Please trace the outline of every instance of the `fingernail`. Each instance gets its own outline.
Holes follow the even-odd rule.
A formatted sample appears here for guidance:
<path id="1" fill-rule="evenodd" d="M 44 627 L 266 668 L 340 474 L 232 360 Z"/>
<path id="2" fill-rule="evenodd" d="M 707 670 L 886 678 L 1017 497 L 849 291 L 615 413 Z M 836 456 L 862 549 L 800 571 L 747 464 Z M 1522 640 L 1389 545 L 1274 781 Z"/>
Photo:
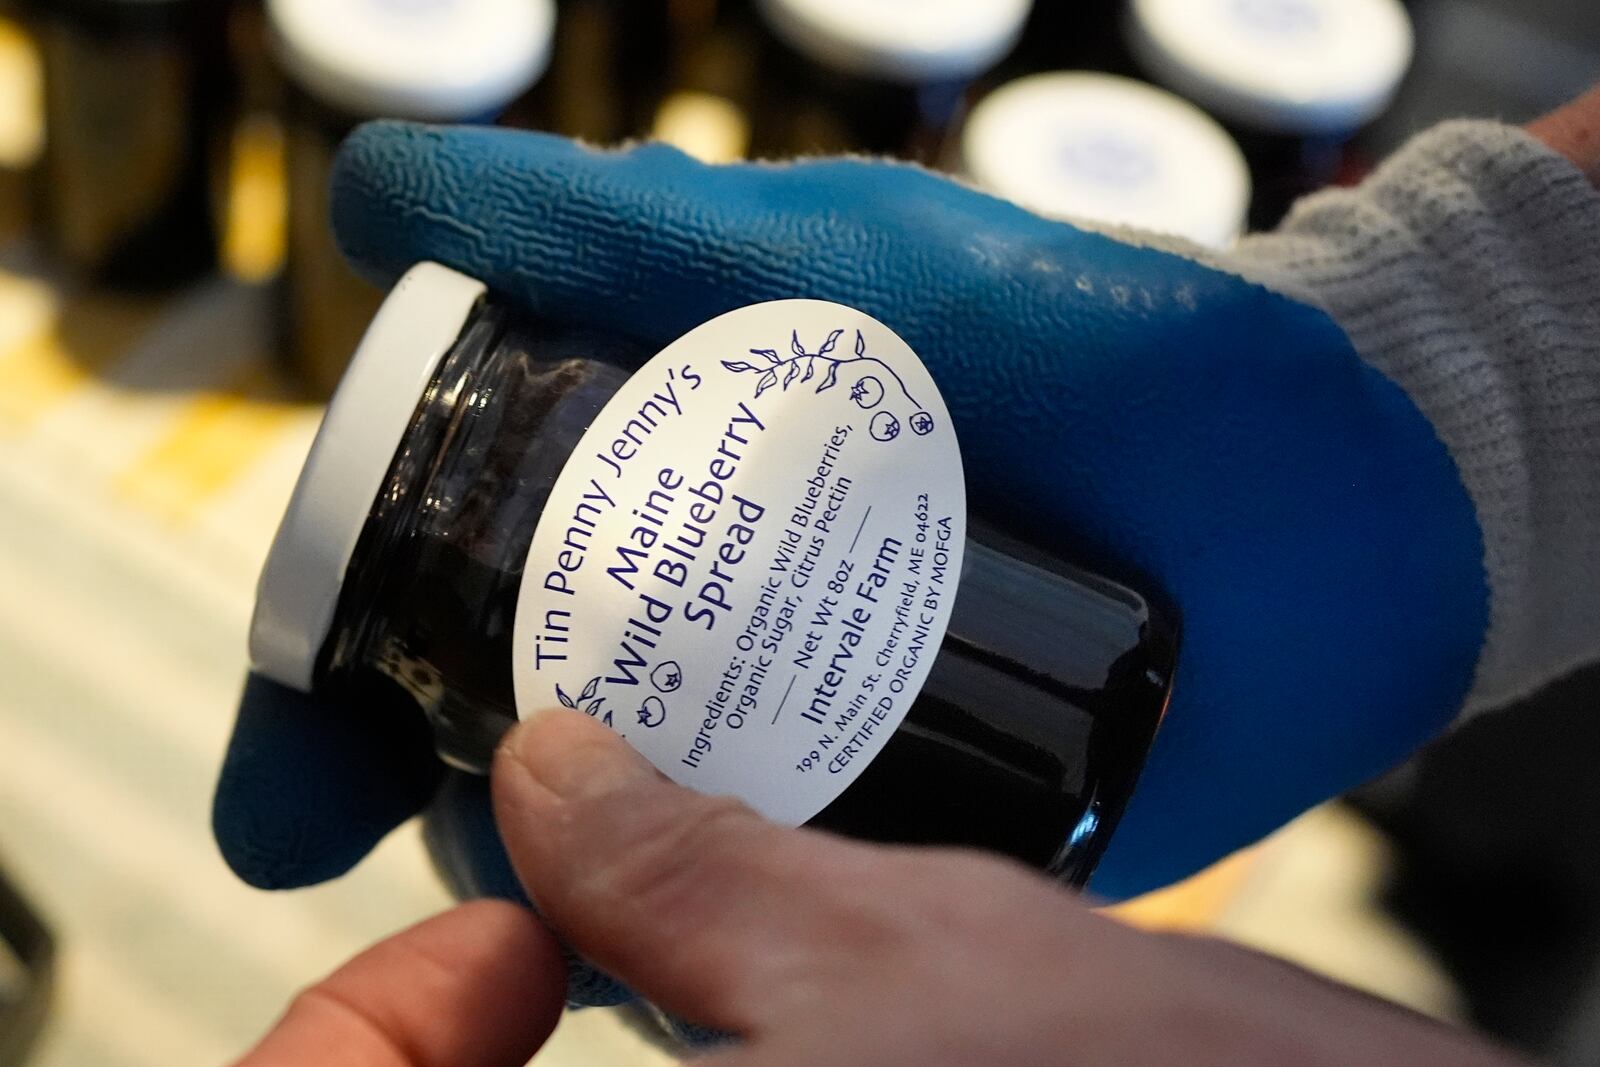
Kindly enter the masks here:
<path id="1" fill-rule="evenodd" d="M 524 766 L 536 782 L 564 800 L 601 795 L 656 776 L 653 767 L 612 731 L 586 715 L 565 709 L 548 709 L 530 714 L 507 738 L 506 745 L 511 756 Z"/>

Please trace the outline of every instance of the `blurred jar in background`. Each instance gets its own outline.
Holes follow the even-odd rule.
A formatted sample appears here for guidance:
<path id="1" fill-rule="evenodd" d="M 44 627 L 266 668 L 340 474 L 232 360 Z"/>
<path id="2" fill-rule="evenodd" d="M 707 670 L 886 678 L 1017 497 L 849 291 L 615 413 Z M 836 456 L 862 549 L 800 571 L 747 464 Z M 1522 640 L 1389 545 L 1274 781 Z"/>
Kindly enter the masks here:
<path id="1" fill-rule="evenodd" d="M 14 16 L 14 6 L 0 7 L 0 242 L 26 234 L 30 219 L 30 177 L 38 163 L 43 144 L 43 89 L 42 66 L 34 37 Z"/>
<path id="2" fill-rule="evenodd" d="M 735 31 L 745 0 L 558 0 L 558 23 L 549 70 L 534 89 L 512 107 L 503 120 L 506 124 L 549 131 L 598 143 L 651 136 L 658 115 L 673 95 L 696 90 L 706 79 L 706 45 L 719 49 L 734 35 L 740 52 L 751 64 L 749 35 Z"/>
<path id="3" fill-rule="evenodd" d="M 34 0 L 29 10 L 44 62 L 45 146 L 36 177 L 38 228 L 43 242 L 68 270 L 88 280 L 133 289 L 159 288 L 191 279 L 212 269 L 216 255 L 214 167 L 228 98 L 224 4 L 199 0 Z"/>
<path id="4" fill-rule="evenodd" d="M 983 98 L 971 111 L 959 141 L 959 169 L 979 187 L 1047 217 L 1131 227 L 1179 237 L 1213 248 L 1225 248 L 1241 234 L 1250 202 L 1250 174 L 1241 150 L 1217 122 L 1189 103 L 1161 89 L 1120 76 L 1086 72 L 1036 74 L 1010 83 Z"/>
<path id="5" fill-rule="evenodd" d="M 497 117 L 502 125 L 546 131 L 607 145 L 634 134 L 639 126 L 630 123 L 619 54 L 628 14 L 618 0 L 558 0 L 556 21 L 548 65 L 542 77 Z M 648 16 L 665 2 L 640 1 L 637 16 L 659 30 Z"/>
<path id="6" fill-rule="evenodd" d="M 230 61 L 235 69 L 237 111 L 245 114 L 277 110 L 281 102 L 281 86 L 270 52 L 267 19 L 264 0 L 223 0 L 228 8 L 227 34 Z"/>
<path id="7" fill-rule="evenodd" d="M 1414 48 L 1410 18 L 1400 0 L 1131 0 L 1126 23 L 1130 49 L 1151 78 L 1201 105 L 1228 125 L 1244 148 L 1254 174 L 1256 194 L 1250 221 L 1257 229 L 1274 226 L 1296 198 L 1338 179 L 1345 166 L 1345 149 L 1354 133 L 1388 106 L 1409 67 Z"/>
<path id="8" fill-rule="evenodd" d="M 759 66 L 761 104 L 754 118 L 754 155 L 768 157 L 856 151 L 934 162 L 961 113 L 971 83 L 998 63 L 1015 47 L 1031 8 L 1031 0 L 916 0 L 755 0 L 766 27 Z"/>
<path id="9" fill-rule="evenodd" d="M 336 246 L 328 219 L 328 184 L 333 156 L 341 140 L 361 121 L 384 117 L 440 122 L 490 122 L 540 78 L 548 62 L 555 23 L 554 0 L 266 0 L 273 48 L 286 78 L 284 125 L 289 207 L 287 260 L 282 285 L 282 347 L 290 368 L 306 392 L 321 399 L 330 395 L 383 295 L 349 269 Z"/>
<path id="10" fill-rule="evenodd" d="M 264 0 L 213 0 L 228 5 L 228 55 L 233 68 L 234 91 L 230 116 L 226 191 L 221 219 L 220 266 L 225 272 L 242 281 L 256 283 L 270 280 L 281 271 L 285 255 L 287 223 L 283 134 L 279 116 L 282 110 L 283 81 L 271 56 Z"/>
<path id="11" fill-rule="evenodd" d="M 1134 73 L 1134 63 L 1127 49 L 1121 25 L 1128 0 L 1035 0 L 1020 42 L 1002 68 L 1006 80 L 1035 72 L 1071 69 L 1080 69 L 1129 74 Z"/>
<path id="12" fill-rule="evenodd" d="M 651 101 L 646 137 L 670 143 L 705 162 L 722 163 L 746 158 L 751 151 L 754 117 L 759 108 L 764 86 L 751 13 L 742 0 L 669 0 L 664 6 L 672 8 L 672 56 L 664 92 Z"/>

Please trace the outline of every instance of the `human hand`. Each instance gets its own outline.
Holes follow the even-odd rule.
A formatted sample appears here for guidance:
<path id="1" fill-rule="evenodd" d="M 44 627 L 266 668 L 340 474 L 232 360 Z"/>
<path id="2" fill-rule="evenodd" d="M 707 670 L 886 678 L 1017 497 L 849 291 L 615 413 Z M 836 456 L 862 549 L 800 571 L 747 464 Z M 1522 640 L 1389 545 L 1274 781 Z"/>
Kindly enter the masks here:
<path id="1" fill-rule="evenodd" d="M 1600 186 L 1600 84 L 1579 98 L 1531 123 L 1527 130 L 1580 168 L 1596 186 Z"/>
<path id="2" fill-rule="evenodd" d="M 299 994 L 273 1029 L 237 1067 L 442 1067 L 447 1064 L 477 1067 L 522 1067 L 550 1035 L 565 1005 L 566 970 L 555 938 L 527 908 L 504 901 L 475 901 L 425 921 L 369 949 L 320 982 Z"/>
<path id="3" fill-rule="evenodd" d="M 719 1067 L 912 1064 L 1089 1064 L 1367 1065 L 1510 1067 L 1513 1058 L 1400 1008 L 1342 989 L 1281 962 L 1210 939 L 1143 933 L 1096 914 L 1058 887 L 1012 863 L 968 852 L 871 846 L 767 823 L 735 800 L 699 796 L 669 783 L 611 732 L 578 713 L 552 712 L 515 730 L 494 763 L 494 808 L 511 857 L 546 919 L 574 946 L 671 1012 L 739 1036 L 740 1042 L 701 1061 Z M 300 999 L 270 1037 L 239 1066 L 524 1063 L 547 1035 L 560 997 L 560 962 L 530 913 L 481 902 L 424 925 L 362 957 Z"/>
<path id="4" fill-rule="evenodd" d="M 911 167 L 856 161 L 708 168 L 660 145 L 605 153 L 537 134 L 379 123 L 359 130 L 341 155 L 334 186 L 335 223 L 345 249 L 374 279 L 389 280 L 424 257 L 470 272 L 536 312 L 662 343 L 728 308 L 776 297 L 817 297 L 852 304 L 886 322 L 917 349 L 945 394 L 962 443 L 974 507 L 1055 535 L 1063 554 L 1149 575 L 1183 614 L 1184 641 L 1172 706 L 1133 801 L 1092 888 L 1125 896 L 1185 875 L 1400 760 L 1452 721 L 1470 684 L 1488 618 L 1482 544 L 1471 503 L 1435 431 L 1396 385 L 1365 364 L 1326 314 L 1188 258 L 1044 220 Z M 226 855 L 245 879 L 268 886 L 300 885 L 342 873 L 395 823 L 426 805 L 440 781 L 421 722 L 378 721 L 375 709 L 332 707 L 256 682 L 248 692 L 219 790 L 215 828 Z M 455 857 L 504 871 L 491 832 Z M 455 806 L 442 819 L 479 819 Z"/>

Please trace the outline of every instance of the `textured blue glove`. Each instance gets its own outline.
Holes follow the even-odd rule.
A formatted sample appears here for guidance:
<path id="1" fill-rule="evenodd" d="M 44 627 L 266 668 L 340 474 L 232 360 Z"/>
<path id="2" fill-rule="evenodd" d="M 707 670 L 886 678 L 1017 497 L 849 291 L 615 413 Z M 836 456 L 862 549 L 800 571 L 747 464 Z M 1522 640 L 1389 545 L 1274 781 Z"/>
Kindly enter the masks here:
<path id="1" fill-rule="evenodd" d="M 1142 780 L 1092 888 L 1111 897 L 1132 894 L 1186 875 L 1399 761 L 1450 723 L 1466 695 L 1488 620 L 1479 526 L 1454 466 L 1429 424 L 1396 386 L 1365 364 L 1326 314 L 1191 260 L 1042 219 L 912 167 L 856 161 L 708 168 L 662 146 L 604 154 L 544 135 L 384 123 L 363 127 L 341 153 L 332 194 L 336 228 L 345 250 L 375 281 L 390 282 L 416 260 L 434 259 L 466 272 L 538 313 L 664 343 L 716 314 L 763 299 L 812 296 L 857 306 L 888 324 L 919 352 L 943 391 L 962 443 L 973 506 L 1055 533 L 1063 553 L 1148 574 L 1179 606 L 1185 631 L 1173 705 Z M 322 707 L 257 682 L 249 689 L 216 801 L 215 829 L 225 855 L 244 879 L 262 886 L 304 885 L 339 874 L 433 795 L 440 775 L 418 724 L 364 722 L 362 709 Z M 463 891 L 512 888 L 490 821 L 456 805 L 435 820 L 434 841 Z M 482 802 L 482 788 L 458 787 L 450 794 Z"/>

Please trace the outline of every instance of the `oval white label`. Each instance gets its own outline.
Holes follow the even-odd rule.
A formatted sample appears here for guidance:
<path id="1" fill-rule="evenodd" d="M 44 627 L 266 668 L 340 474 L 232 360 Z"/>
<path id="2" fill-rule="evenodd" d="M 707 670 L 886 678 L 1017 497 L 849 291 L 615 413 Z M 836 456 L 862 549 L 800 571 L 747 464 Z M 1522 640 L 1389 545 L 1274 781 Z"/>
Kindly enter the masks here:
<path id="1" fill-rule="evenodd" d="M 745 307 L 704 324 L 672 344 L 637 371 L 597 416 L 564 468 L 543 511 L 526 563 L 514 631 L 514 685 L 519 714 L 562 704 L 604 720 L 674 781 L 702 792 L 737 795 L 770 819 L 797 826 L 815 816 L 853 782 L 899 726 L 939 651 L 957 591 L 966 532 L 965 488 L 959 448 L 944 402 L 922 362 L 894 332 L 862 312 L 819 300 L 786 300 Z"/>

